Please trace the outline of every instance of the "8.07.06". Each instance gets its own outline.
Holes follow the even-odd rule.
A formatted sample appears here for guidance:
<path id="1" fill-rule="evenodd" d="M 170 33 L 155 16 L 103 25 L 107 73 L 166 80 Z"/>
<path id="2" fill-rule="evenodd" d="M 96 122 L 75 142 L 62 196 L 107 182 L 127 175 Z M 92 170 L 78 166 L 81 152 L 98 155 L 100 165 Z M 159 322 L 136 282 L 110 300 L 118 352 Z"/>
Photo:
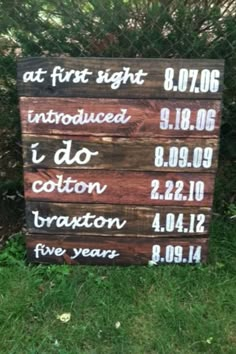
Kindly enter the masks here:
<path id="1" fill-rule="evenodd" d="M 202 70 L 181 68 L 178 73 L 175 73 L 175 70 L 170 67 L 165 69 L 164 88 L 167 91 L 172 91 L 187 92 L 185 91 L 196 93 L 205 93 L 209 92 L 211 93 L 215 93 L 219 91 L 219 87 L 220 71 L 216 69 L 212 70 L 204 69 Z M 177 85 L 174 84 L 177 82 Z"/>

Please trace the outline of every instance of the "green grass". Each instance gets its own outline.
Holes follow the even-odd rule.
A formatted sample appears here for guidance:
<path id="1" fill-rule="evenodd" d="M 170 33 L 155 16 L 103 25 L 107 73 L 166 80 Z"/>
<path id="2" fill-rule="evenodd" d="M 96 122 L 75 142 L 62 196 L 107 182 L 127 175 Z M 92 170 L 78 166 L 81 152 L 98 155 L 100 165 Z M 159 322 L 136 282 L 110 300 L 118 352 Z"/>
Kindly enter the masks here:
<path id="1" fill-rule="evenodd" d="M 3 265 L 0 269 L 0 331 L 1 335 L 0 354 L 52 354 L 85 354 L 96 353 L 100 354 L 113 353 L 117 354 L 176 353 L 186 354 L 197 353 L 236 353 L 236 264 L 235 260 L 236 246 L 236 229 L 234 224 L 220 220 L 215 220 L 212 226 L 209 264 L 204 266 L 114 267 L 70 266 L 27 266 L 23 260 L 22 246 L 19 241 L 10 240 L 1 258 Z M 65 324 L 56 317 L 67 312 L 71 313 L 71 320 Z M 120 327 L 116 328 L 116 322 L 120 322 Z M 7 253 L 8 257 L 3 256 Z"/>

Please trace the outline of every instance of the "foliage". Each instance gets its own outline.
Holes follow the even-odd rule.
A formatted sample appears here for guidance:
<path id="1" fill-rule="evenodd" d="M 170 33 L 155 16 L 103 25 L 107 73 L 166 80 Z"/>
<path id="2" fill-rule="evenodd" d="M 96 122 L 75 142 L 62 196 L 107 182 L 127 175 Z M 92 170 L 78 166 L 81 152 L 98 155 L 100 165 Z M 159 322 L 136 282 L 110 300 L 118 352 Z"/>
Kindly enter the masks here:
<path id="1" fill-rule="evenodd" d="M 227 160 L 226 161 L 222 159 L 218 168 L 216 181 L 215 185 L 214 206 L 214 210 L 215 210 L 222 215 L 229 215 L 228 212 L 229 205 L 235 204 L 236 200 L 236 167 L 233 161 Z"/>
<path id="2" fill-rule="evenodd" d="M 0 266 L 13 266 L 22 264 L 22 260 L 24 260 L 25 256 L 25 244 L 23 235 L 19 233 L 19 234 L 12 235 L 11 238 L 8 239 L 6 243 L 6 247 L 4 249 L 0 254 Z"/>
<path id="3" fill-rule="evenodd" d="M 229 204 L 228 208 L 227 213 L 230 217 L 232 219 L 236 219 L 236 204 L 234 203 L 230 203 L 232 204 Z"/>

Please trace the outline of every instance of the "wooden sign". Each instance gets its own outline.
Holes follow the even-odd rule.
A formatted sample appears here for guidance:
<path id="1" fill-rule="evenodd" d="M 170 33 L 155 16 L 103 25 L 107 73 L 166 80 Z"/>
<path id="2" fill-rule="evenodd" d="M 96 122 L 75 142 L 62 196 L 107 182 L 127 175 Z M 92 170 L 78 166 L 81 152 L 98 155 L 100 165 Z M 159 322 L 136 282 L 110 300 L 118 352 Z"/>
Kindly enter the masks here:
<path id="1" fill-rule="evenodd" d="M 27 97 L 22 97 L 20 103 L 22 127 L 24 133 L 44 135 L 46 133 L 49 135 L 71 135 L 132 137 L 209 137 L 218 137 L 220 117 L 220 101 L 216 100 L 189 100 L 173 99 L 169 100 L 147 99 L 125 99 L 81 98 Z"/>
<path id="2" fill-rule="evenodd" d="M 147 59 L 135 58 L 131 59 L 115 58 L 27 58 L 20 60 L 18 68 L 18 87 L 20 96 L 37 97 L 55 97 L 128 98 L 191 98 L 197 99 L 202 98 L 206 99 L 221 98 L 224 61 L 220 60 L 161 59 Z"/>
<path id="3" fill-rule="evenodd" d="M 66 139 L 60 136 L 32 135 L 23 136 L 24 148 L 24 157 L 26 162 L 25 167 L 52 168 L 74 169 L 119 170 L 150 171 L 164 171 L 211 172 L 216 169 L 218 152 L 217 149 L 217 143 L 215 139 L 207 139 L 198 138 L 194 139 L 162 138 L 135 138 L 79 137 L 73 137 L 67 136 Z"/>
<path id="4" fill-rule="evenodd" d="M 25 58 L 18 61 L 18 88 L 20 100 L 24 162 L 24 174 L 26 209 L 28 258 L 30 262 L 81 264 L 194 264 L 207 261 L 209 227 L 218 155 L 218 138 L 220 122 L 224 62 L 217 60 L 87 58 Z"/>
<path id="5" fill-rule="evenodd" d="M 49 169 L 37 169 L 34 171 L 25 170 L 25 193 L 26 199 L 33 200 L 77 203 L 75 202 L 90 203 L 97 203 L 146 205 L 201 206 L 211 206 L 214 186 L 214 175 L 205 173 L 201 174 L 150 172 L 142 172 L 95 170 L 78 171 L 77 170 Z"/>
<path id="6" fill-rule="evenodd" d="M 197 238 L 193 239 L 179 238 L 152 238 L 140 237 L 136 238 L 124 237 L 105 237 L 95 236 L 79 237 L 55 235 L 49 238 L 44 235 L 37 234 L 28 236 L 28 258 L 30 262 L 51 263 L 86 264 L 102 264 L 112 265 L 116 264 L 125 265 L 129 264 L 152 265 L 176 263 L 179 264 L 195 264 L 206 261 L 207 257 L 207 246 L 208 242 L 207 238 Z"/>
<path id="7" fill-rule="evenodd" d="M 144 206 L 101 204 L 95 204 L 61 203 L 33 202 L 27 202 L 26 214 L 29 233 L 53 234 L 58 234 L 93 235 L 97 236 L 98 232 L 105 236 L 123 236 L 140 237 L 144 235 L 147 237 L 153 237 L 160 234 L 164 237 L 171 236 L 175 237 L 184 236 L 204 235 L 208 233 L 210 214 L 210 208 L 206 207 L 174 207 L 170 208 L 165 206 Z"/>

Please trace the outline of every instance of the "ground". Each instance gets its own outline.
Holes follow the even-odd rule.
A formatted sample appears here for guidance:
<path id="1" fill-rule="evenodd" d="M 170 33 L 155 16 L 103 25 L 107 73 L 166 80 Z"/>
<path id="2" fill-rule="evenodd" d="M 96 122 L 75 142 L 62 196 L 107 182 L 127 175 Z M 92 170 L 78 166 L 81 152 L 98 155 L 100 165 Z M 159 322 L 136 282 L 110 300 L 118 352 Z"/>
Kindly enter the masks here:
<path id="1" fill-rule="evenodd" d="M 231 354 L 236 353 L 236 264 L 235 260 L 236 248 L 236 225 L 230 220 L 217 217 L 213 222 L 211 229 L 210 257 L 207 265 L 192 266 L 124 267 L 65 266 L 26 265 L 24 253 L 23 234 L 16 235 L 9 240 L 0 258 L 0 325 L 1 335 L 0 354 L 26 353 L 31 354 L 76 354 L 144 353 L 163 354 L 175 353 L 188 354 L 196 353 Z M 71 315 L 68 322 L 62 322 L 64 312 Z"/>

